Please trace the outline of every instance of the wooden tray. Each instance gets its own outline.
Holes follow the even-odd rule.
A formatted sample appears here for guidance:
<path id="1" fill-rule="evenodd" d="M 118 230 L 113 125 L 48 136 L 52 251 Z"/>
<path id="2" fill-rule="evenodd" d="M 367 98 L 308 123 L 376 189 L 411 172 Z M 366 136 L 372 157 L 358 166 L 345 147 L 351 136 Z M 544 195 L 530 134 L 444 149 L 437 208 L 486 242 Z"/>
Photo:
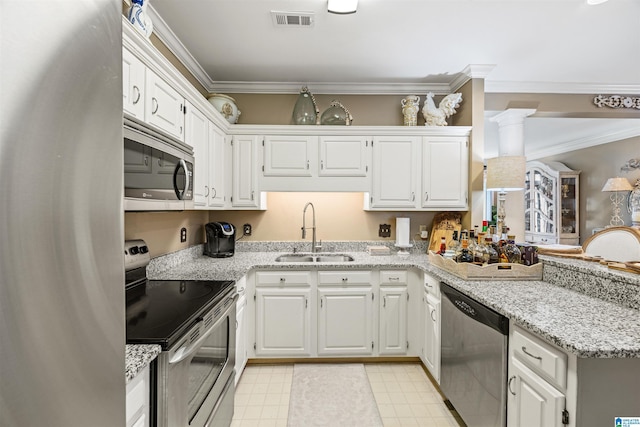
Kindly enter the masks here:
<path id="1" fill-rule="evenodd" d="M 432 251 L 437 252 L 439 249 L 442 237 L 445 237 L 447 244 L 452 238 L 454 231 L 458 231 L 458 237 L 462 228 L 461 222 L 462 214 L 459 212 L 443 212 L 435 215 L 433 220 L 430 241 L 428 251 Z"/>
<path id="2" fill-rule="evenodd" d="M 531 266 L 527 266 L 522 264 L 504 263 L 490 264 L 481 266 L 469 263 L 457 263 L 450 259 L 445 258 L 429 250 L 429 259 L 431 264 L 443 269 L 448 272 L 466 280 L 542 280 L 542 262 Z"/>

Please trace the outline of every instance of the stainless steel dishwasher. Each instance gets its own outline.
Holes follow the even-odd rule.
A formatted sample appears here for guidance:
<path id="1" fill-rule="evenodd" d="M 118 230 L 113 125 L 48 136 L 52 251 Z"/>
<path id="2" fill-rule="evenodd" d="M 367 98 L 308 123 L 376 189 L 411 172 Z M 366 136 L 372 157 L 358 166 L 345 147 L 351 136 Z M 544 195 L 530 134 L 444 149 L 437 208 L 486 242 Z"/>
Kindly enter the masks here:
<path id="1" fill-rule="evenodd" d="M 441 321 L 441 390 L 455 410 L 469 427 L 489 427 L 506 426 L 506 399 L 508 319 L 496 312 L 445 284 L 441 283 L 442 300 Z"/>

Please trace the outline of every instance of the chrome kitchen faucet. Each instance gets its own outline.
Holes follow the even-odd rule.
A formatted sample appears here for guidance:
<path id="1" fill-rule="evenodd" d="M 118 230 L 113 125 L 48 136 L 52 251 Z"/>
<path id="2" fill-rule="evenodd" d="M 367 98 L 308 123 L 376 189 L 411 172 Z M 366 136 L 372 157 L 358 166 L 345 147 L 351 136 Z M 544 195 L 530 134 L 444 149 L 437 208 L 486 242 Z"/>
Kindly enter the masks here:
<path id="1" fill-rule="evenodd" d="M 303 210 L 303 223 L 301 228 L 302 232 L 302 238 L 305 239 L 306 237 L 306 210 L 310 205 L 312 209 L 312 219 L 313 223 L 311 228 L 312 230 L 312 240 L 311 253 L 315 253 L 322 248 L 321 243 L 316 245 L 316 228 L 315 211 L 315 207 L 311 202 L 307 202 Z"/>

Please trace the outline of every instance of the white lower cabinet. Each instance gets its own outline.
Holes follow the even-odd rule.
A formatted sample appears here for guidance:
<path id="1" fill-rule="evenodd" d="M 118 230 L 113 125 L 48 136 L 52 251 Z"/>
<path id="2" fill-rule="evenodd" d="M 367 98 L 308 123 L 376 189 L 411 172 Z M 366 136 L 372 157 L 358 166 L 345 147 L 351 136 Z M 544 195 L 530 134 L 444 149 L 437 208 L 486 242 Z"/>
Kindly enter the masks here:
<path id="1" fill-rule="evenodd" d="M 255 356 L 310 356 L 312 351 L 311 344 L 311 272 L 280 272 L 256 272 L 255 307 L 256 311 L 255 336 Z"/>
<path id="2" fill-rule="evenodd" d="M 236 283 L 237 292 L 239 297 L 236 304 L 236 343 L 235 366 L 235 384 L 237 384 L 245 367 L 248 360 L 247 337 L 247 312 L 246 281 L 246 277 L 239 279 Z"/>
<path id="3" fill-rule="evenodd" d="M 375 298 L 372 283 L 372 275 L 370 271 L 318 271 L 318 355 L 372 355 L 374 350 L 373 331 L 373 318 Z"/>
<path id="4" fill-rule="evenodd" d="M 318 355 L 360 355 L 365 356 L 373 354 L 373 313 L 374 295 L 371 286 L 351 286 L 343 288 L 318 288 Z"/>
<path id="5" fill-rule="evenodd" d="M 439 287 L 439 282 L 431 276 L 425 273 L 424 278 L 424 291 L 422 299 L 422 320 L 421 324 L 423 333 L 423 344 L 420 356 L 422 361 L 438 384 L 440 383 L 441 334 L 441 316 L 440 307 L 441 301 Z"/>
<path id="6" fill-rule="evenodd" d="M 509 403 L 508 425 L 511 427 L 515 426 L 546 427 L 559 427 L 563 425 L 562 418 L 562 413 L 565 408 L 565 394 L 552 386 L 541 377 L 528 368 L 515 358 L 511 363 L 510 378 L 508 385 Z"/>
<path id="7" fill-rule="evenodd" d="M 126 387 L 126 427 L 147 427 L 150 425 L 149 414 L 150 405 L 149 401 L 150 395 L 150 379 L 149 366 L 147 366 L 138 373 L 136 377 L 129 382 Z"/>
<path id="8" fill-rule="evenodd" d="M 406 354 L 408 346 L 407 328 L 408 316 L 408 306 L 407 271 L 380 271 L 379 323 L 379 354 L 384 355 L 401 355 Z"/>

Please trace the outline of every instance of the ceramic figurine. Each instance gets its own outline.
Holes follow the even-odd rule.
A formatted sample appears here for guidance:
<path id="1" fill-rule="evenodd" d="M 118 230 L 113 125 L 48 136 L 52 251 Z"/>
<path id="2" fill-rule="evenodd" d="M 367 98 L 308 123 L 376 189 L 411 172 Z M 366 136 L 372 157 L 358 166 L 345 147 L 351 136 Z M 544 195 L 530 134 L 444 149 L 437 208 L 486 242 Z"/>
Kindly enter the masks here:
<path id="1" fill-rule="evenodd" d="M 460 93 L 449 94 L 441 101 L 438 107 L 436 107 L 433 98 L 433 93 L 429 92 L 426 97 L 424 106 L 422 112 L 425 119 L 425 126 L 447 126 L 446 119 L 456 113 L 456 109 L 462 100 L 462 94 Z"/>
<path id="2" fill-rule="evenodd" d="M 146 13 L 147 3 L 148 5 L 148 0 L 132 0 L 132 4 L 129 10 L 128 15 L 128 19 L 131 24 L 141 33 L 148 38 L 151 34 L 153 30 L 153 25 L 151 20 Z"/>
<path id="3" fill-rule="evenodd" d="M 405 98 L 401 101 L 403 117 L 404 117 L 404 122 L 403 122 L 405 126 L 417 126 L 417 114 L 419 110 L 419 104 L 420 98 L 414 95 L 410 95 Z"/>

